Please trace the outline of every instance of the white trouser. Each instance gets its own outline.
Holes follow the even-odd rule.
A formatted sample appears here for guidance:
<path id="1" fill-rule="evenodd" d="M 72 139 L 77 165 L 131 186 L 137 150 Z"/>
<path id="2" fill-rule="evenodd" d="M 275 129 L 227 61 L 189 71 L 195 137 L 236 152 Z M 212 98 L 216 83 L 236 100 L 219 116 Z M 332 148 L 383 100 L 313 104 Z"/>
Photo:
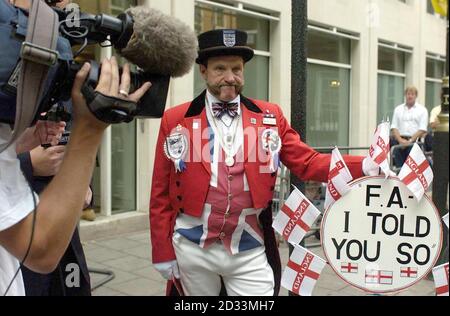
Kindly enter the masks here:
<path id="1" fill-rule="evenodd" d="M 222 277 L 229 296 L 272 296 L 274 291 L 274 278 L 272 269 L 268 263 L 264 247 L 260 247 L 233 255 L 229 254 L 225 249 L 221 243 L 216 243 L 205 249 L 188 240 L 175 232 L 173 239 L 173 244 L 175 251 L 180 272 L 181 281 L 185 295 L 194 296 L 218 296 L 220 292 L 221 286 L 220 277 Z"/>

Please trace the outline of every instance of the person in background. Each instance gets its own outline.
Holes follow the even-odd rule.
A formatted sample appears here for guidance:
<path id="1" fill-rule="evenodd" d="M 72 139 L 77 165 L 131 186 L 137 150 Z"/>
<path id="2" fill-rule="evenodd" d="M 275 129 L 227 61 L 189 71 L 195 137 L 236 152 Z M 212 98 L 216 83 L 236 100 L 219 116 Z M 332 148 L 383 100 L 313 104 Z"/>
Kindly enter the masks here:
<path id="1" fill-rule="evenodd" d="M 402 148 L 398 148 L 393 152 L 395 168 L 401 168 L 409 153 L 414 143 L 426 135 L 428 124 L 428 113 L 427 109 L 416 101 L 418 96 L 418 90 L 414 86 L 410 86 L 405 89 L 405 103 L 399 105 L 395 108 L 392 120 L 391 129 L 391 137 L 390 146 L 402 145 Z"/>

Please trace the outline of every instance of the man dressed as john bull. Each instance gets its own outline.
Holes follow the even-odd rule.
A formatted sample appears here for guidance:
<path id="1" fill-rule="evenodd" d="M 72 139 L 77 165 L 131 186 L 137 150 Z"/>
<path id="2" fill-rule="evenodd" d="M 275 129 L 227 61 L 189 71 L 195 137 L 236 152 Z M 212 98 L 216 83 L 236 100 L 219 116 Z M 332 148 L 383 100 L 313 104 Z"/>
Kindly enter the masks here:
<path id="1" fill-rule="evenodd" d="M 199 54 L 197 60 L 207 89 L 194 100 L 167 110 L 162 119 L 156 151 L 150 206 L 152 257 L 155 268 L 169 281 L 180 278 L 183 294 L 208 296 L 220 294 L 222 282 L 229 296 L 269 296 L 278 294 L 281 272 L 279 256 L 271 223 L 272 219 L 271 205 L 279 162 L 284 163 L 299 179 L 326 182 L 330 163 L 330 155 L 319 154 L 301 141 L 299 136 L 290 126 L 279 106 L 265 101 L 250 99 L 241 94 L 244 84 L 244 65 L 252 59 L 254 52 L 247 44 L 247 34 L 239 30 L 213 30 L 199 35 Z M 363 157 L 345 156 L 345 161 L 354 178 L 363 177 Z"/>

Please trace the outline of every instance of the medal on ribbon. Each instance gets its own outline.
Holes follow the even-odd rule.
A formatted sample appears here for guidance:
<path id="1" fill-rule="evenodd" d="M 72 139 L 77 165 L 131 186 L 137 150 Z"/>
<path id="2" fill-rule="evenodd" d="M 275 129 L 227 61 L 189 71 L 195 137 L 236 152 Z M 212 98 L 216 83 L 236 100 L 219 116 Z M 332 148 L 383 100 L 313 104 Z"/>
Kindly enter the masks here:
<path id="1" fill-rule="evenodd" d="M 178 126 L 175 132 L 170 134 L 166 139 L 164 143 L 164 151 L 167 158 L 173 161 L 175 168 L 176 172 L 182 172 L 186 170 L 185 158 L 188 152 L 188 146 L 189 148 L 188 140 L 185 134 L 182 133 L 182 127 Z"/>
<path id="2" fill-rule="evenodd" d="M 282 143 L 277 131 L 272 129 L 267 129 L 263 131 L 261 138 L 262 140 L 262 147 L 270 156 L 269 166 L 271 172 L 274 172 L 278 169 L 280 161 L 279 158 L 279 153 L 281 149 Z"/>

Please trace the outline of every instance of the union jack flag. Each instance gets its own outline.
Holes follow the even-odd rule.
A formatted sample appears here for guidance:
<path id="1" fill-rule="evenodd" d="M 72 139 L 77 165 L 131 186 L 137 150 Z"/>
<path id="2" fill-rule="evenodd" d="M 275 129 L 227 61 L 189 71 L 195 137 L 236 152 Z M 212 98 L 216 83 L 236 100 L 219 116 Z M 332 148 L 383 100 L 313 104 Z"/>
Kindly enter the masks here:
<path id="1" fill-rule="evenodd" d="M 221 242 L 229 253 L 234 254 L 259 247 L 264 244 L 264 239 L 262 230 L 258 222 L 258 217 L 262 210 L 253 208 L 253 204 L 244 170 L 244 164 L 241 162 L 236 162 L 233 167 L 227 167 L 224 161 L 214 156 L 211 165 L 212 174 L 209 189 L 201 218 L 197 218 L 183 214 L 179 214 L 176 223 L 175 229 L 179 234 L 202 247 L 206 248 L 217 242 Z M 239 150 L 237 156 L 242 154 L 242 150 Z M 215 148 L 219 148 L 216 140 Z M 211 151 L 213 155 L 215 151 Z M 238 161 L 244 160 L 235 159 Z"/>

